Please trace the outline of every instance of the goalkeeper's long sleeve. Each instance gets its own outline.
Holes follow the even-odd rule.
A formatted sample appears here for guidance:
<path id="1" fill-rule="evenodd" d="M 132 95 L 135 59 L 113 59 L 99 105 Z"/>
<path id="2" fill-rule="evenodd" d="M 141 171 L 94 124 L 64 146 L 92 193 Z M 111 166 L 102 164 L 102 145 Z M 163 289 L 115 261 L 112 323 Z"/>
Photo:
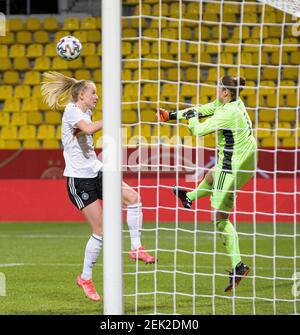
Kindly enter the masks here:
<path id="1" fill-rule="evenodd" d="M 216 100 L 212 102 L 201 106 L 195 106 L 184 109 L 177 112 L 178 116 L 178 119 L 184 119 L 186 118 L 182 115 L 186 112 L 190 110 L 194 110 L 198 115 L 199 117 L 203 117 L 212 116 L 217 108 L 221 106 L 223 104 L 218 100 Z"/>

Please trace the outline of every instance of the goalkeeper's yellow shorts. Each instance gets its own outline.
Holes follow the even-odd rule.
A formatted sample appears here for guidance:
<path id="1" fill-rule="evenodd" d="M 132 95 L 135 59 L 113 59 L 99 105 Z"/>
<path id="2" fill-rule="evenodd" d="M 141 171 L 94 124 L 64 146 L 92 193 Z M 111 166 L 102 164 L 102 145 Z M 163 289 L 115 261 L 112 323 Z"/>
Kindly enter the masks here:
<path id="1" fill-rule="evenodd" d="M 253 162 L 250 164 L 244 164 L 240 169 L 235 172 L 230 173 L 222 170 L 222 168 L 217 165 L 214 168 L 212 172 L 213 174 L 213 186 L 211 198 L 211 205 L 214 209 L 218 211 L 229 212 L 233 209 L 235 200 L 237 195 L 237 191 L 241 189 L 254 175 L 253 166 Z"/>

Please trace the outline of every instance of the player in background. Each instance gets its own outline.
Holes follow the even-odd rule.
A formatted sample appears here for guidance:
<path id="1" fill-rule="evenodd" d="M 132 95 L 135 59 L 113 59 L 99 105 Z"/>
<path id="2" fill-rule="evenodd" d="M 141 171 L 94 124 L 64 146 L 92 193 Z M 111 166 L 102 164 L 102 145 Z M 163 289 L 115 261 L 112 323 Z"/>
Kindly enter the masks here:
<path id="1" fill-rule="evenodd" d="M 86 245 L 82 274 L 77 277 L 77 284 L 82 288 L 89 299 L 96 301 L 101 300 L 92 282 L 92 267 L 97 261 L 103 244 L 102 219 L 102 208 L 98 199 L 102 199 L 102 163 L 98 159 L 94 150 L 93 139 L 93 134 L 102 128 L 102 121 L 92 122 L 92 111 L 96 106 L 98 99 L 95 85 L 92 81 L 72 79 L 56 72 L 45 72 L 44 79 L 41 87 L 41 91 L 44 99 L 51 109 L 55 110 L 64 107 L 64 111 L 62 119 L 62 142 L 64 150 L 65 167 L 64 174 L 67 178 L 67 188 L 70 200 L 81 211 L 92 229 L 92 234 Z M 153 263 L 157 260 L 147 252 L 141 245 L 142 213 L 142 204 L 138 193 L 123 181 L 122 186 L 122 197 L 123 203 L 127 208 L 127 219 L 131 240 L 131 249 L 129 256 L 131 260 L 140 260 L 146 263 Z"/>
<path id="2" fill-rule="evenodd" d="M 250 271 L 249 267 L 242 262 L 240 254 L 238 236 L 236 231 L 229 219 L 229 215 L 234 205 L 234 200 L 237 191 L 241 189 L 253 176 L 256 168 L 257 158 L 257 144 L 252 131 L 252 125 L 244 104 L 239 95 L 245 83 L 245 79 L 229 76 L 225 76 L 218 81 L 217 98 L 214 102 L 200 106 L 196 106 L 179 111 L 169 112 L 161 107 L 158 111 L 158 120 L 165 122 L 171 120 L 177 120 L 184 119 L 188 120 L 188 126 L 194 136 L 204 136 L 211 133 L 216 133 L 218 149 L 218 161 L 214 168 L 209 171 L 196 189 L 191 192 L 176 187 L 172 190 L 179 198 L 185 208 L 191 208 L 192 203 L 195 199 L 204 197 L 210 195 L 211 199 L 211 205 L 215 210 L 216 225 L 217 229 L 222 235 L 226 250 L 231 260 L 232 270 L 229 275 L 229 283 L 225 289 L 225 292 L 230 291 L 239 284 L 242 279 L 247 276 Z M 204 122 L 200 123 L 198 118 L 212 116 Z"/>

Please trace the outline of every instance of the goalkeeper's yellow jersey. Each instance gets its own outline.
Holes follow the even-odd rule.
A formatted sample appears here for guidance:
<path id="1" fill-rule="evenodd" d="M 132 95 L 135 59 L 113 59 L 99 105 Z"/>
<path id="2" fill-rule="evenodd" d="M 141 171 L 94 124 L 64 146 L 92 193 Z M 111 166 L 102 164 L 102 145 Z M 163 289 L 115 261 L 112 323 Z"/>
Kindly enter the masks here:
<path id="1" fill-rule="evenodd" d="M 238 170 L 249 155 L 256 155 L 257 149 L 257 145 L 256 140 L 253 135 L 252 124 L 243 102 L 239 97 L 237 100 L 224 104 L 222 104 L 218 99 L 211 103 L 201 106 L 196 106 L 179 111 L 178 112 L 178 118 L 184 119 L 183 113 L 192 109 L 196 111 L 200 117 L 211 116 L 209 119 L 202 123 L 199 122 L 198 117 L 189 118 L 189 128 L 195 136 L 203 136 L 215 132 L 216 134 L 218 149 L 218 165 L 222 170 L 230 172 Z"/>

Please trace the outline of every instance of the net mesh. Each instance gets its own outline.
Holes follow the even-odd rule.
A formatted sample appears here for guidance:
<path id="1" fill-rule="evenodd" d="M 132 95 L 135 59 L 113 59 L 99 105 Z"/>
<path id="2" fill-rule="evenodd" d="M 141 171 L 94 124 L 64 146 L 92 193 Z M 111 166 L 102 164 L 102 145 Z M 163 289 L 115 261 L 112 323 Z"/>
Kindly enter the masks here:
<path id="1" fill-rule="evenodd" d="M 297 211 L 299 200 L 298 182 L 299 76 L 299 46 L 298 23 L 294 16 L 299 12 L 299 1 L 200 1 L 128 0 L 123 2 L 122 34 L 123 138 L 125 179 L 142 195 L 144 220 L 142 234 L 143 245 L 158 258 L 158 264 L 125 263 L 124 279 L 125 295 L 125 312 L 137 314 L 298 314 L 300 309 L 298 289 L 299 279 L 299 215 Z M 175 111 L 197 104 L 203 105 L 216 99 L 216 81 L 225 74 L 245 77 L 247 81 L 241 96 L 246 105 L 258 145 L 258 166 L 255 176 L 240 192 L 230 218 L 239 235 L 242 259 L 251 269 L 250 275 L 230 295 L 223 291 L 229 280 L 225 269 L 230 269 L 230 262 L 215 226 L 209 196 L 194 202 L 192 210 L 185 209 L 173 194 L 172 188 L 175 184 L 190 190 L 194 189 L 203 177 L 217 162 L 216 133 L 200 138 L 191 137 L 186 122 L 158 123 L 154 114 L 158 106 Z M 128 229 L 124 227 L 125 250 L 130 249 Z"/>

